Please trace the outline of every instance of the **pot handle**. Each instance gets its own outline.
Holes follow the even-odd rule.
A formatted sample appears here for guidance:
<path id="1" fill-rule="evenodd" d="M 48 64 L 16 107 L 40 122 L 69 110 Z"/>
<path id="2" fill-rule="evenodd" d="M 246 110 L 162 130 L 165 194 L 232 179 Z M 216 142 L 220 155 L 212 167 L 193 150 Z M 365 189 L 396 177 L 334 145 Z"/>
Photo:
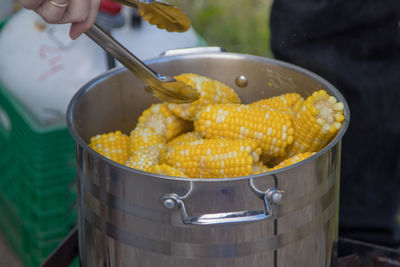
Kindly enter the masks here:
<path id="1" fill-rule="evenodd" d="M 284 191 L 274 188 L 270 188 L 263 194 L 262 198 L 264 203 L 264 210 L 241 211 L 231 212 L 216 213 L 210 214 L 205 214 L 193 216 L 189 215 L 186 209 L 185 204 L 181 197 L 175 194 L 169 194 L 165 195 L 161 198 L 161 202 L 165 208 L 170 209 L 179 208 L 181 212 L 182 219 L 184 224 L 203 225 L 207 225 L 226 224 L 247 222 L 258 221 L 266 219 L 272 216 L 272 209 L 270 205 L 280 203 Z"/>

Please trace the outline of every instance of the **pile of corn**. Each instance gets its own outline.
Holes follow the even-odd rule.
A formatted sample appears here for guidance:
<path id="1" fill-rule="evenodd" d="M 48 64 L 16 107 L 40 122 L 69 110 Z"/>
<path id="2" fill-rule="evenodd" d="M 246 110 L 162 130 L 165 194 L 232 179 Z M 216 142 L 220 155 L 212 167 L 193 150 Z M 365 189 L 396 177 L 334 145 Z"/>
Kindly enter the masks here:
<path id="1" fill-rule="evenodd" d="M 305 99 L 297 93 L 289 93 L 248 104 L 241 104 L 241 100 L 232 88 L 220 82 L 194 74 L 182 74 L 175 78 L 193 86 L 199 91 L 200 97 L 194 103 L 184 104 L 158 103 L 154 104 L 142 113 L 136 126 L 128 136 L 119 131 L 97 135 L 91 138 L 90 147 L 107 158 L 135 169 L 164 175 L 197 178 L 218 178 L 243 176 L 262 173 L 285 167 L 308 158 L 326 146 L 338 134 L 344 119 L 343 111 L 344 105 L 324 90 L 317 91 Z"/>

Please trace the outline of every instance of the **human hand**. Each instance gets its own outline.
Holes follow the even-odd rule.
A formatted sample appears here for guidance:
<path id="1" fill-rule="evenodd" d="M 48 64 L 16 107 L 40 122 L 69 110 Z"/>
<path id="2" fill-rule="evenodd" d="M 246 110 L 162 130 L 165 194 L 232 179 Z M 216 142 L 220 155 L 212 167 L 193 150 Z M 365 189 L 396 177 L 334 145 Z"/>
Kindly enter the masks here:
<path id="1" fill-rule="evenodd" d="M 18 0 L 23 7 L 27 9 L 33 10 L 41 16 L 47 23 L 56 24 L 72 23 L 70 30 L 70 37 L 74 39 L 78 38 L 81 34 L 90 28 L 94 24 L 98 11 L 100 0 Z"/>

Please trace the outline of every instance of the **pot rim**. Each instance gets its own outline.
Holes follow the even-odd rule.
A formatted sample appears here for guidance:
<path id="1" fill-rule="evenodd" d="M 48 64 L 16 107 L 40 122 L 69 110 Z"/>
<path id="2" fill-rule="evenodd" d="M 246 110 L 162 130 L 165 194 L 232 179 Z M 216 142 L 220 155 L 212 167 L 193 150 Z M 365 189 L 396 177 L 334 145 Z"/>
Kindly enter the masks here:
<path id="1" fill-rule="evenodd" d="M 280 66 L 303 74 L 323 85 L 328 89 L 333 92 L 337 99 L 344 104 L 344 113 L 345 119 L 342 124 L 342 128 L 333 140 L 320 151 L 312 156 L 304 160 L 289 166 L 276 170 L 255 175 L 225 178 L 192 178 L 176 177 L 157 174 L 134 169 L 111 160 L 101 155 L 91 148 L 79 135 L 74 125 L 73 111 L 81 98 L 97 84 L 118 73 L 126 71 L 126 68 L 122 66 L 107 71 L 90 80 L 75 93 L 68 106 L 66 118 L 68 128 L 76 143 L 83 147 L 90 154 L 95 157 L 98 157 L 109 164 L 132 173 L 150 176 L 164 179 L 180 181 L 207 182 L 235 181 L 244 180 L 277 174 L 288 170 L 293 169 L 312 161 L 328 151 L 340 141 L 344 135 L 348 127 L 350 120 L 350 110 L 347 102 L 339 90 L 325 79 L 318 75 L 308 70 L 296 65 L 286 62 L 280 60 L 245 54 L 224 52 L 203 52 L 205 53 L 186 54 L 180 55 L 162 56 L 154 59 L 143 61 L 147 64 L 158 63 L 177 58 L 190 58 L 192 59 L 208 57 L 213 58 L 222 58 L 226 57 L 240 60 L 243 59 L 267 63 Z"/>

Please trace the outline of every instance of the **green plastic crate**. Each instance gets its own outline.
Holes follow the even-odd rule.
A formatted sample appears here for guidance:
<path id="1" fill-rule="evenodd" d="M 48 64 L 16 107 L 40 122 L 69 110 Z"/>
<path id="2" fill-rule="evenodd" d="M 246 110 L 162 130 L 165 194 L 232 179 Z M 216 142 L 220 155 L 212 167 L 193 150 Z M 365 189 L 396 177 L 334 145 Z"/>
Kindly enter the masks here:
<path id="1" fill-rule="evenodd" d="M 69 267 L 79 267 L 80 266 L 79 257 L 76 257 L 72 262 Z"/>
<path id="2" fill-rule="evenodd" d="M 29 241 L 30 251 L 31 257 L 38 259 L 39 259 L 41 263 L 48 255 L 50 255 L 53 250 L 61 243 L 64 238 L 63 236 L 56 237 L 51 239 L 43 240 L 35 240 L 33 236 L 29 235 Z"/>
<path id="3" fill-rule="evenodd" d="M 76 172 L 74 168 L 67 167 L 63 168 L 59 168 L 43 171 L 35 171 L 32 167 L 28 165 L 24 165 L 24 171 L 26 175 L 25 181 L 26 179 L 31 185 L 40 190 L 48 188 L 52 188 L 62 186 L 60 187 L 65 187 L 69 183 L 76 181 Z"/>
<path id="4" fill-rule="evenodd" d="M 54 176 L 51 178 L 61 178 L 59 179 L 66 182 L 64 182 L 50 186 L 41 186 L 35 185 L 32 181 L 33 177 L 27 173 L 23 172 L 22 182 L 24 183 L 24 199 L 27 203 L 28 206 L 32 205 L 35 209 L 43 211 L 50 211 L 57 210 L 61 208 L 67 210 L 72 203 L 73 205 L 76 201 L 76 194 L 71 188 L 76 186 L 75 180 L 70 180 L 64 177 L 60 177 Z M 74 174 L 71 174 L 73 178 Z"/>
<path id="5" fill-rule="evenodd" d="M 62 207 L 58 209 L 49 211 L 42 211 L 37 209 L 33 207 L 26 210 L 25 215 L 31 226 L 33 226 L 35 231 L 47 232 L 51 230 L 56 229 L 61 226 L 68 226 L 71 220 L 76 220 L 77 216 L 75 211 L 77 206 L 70 204 L 68 208 Z"/>
<path id="6" fill-rule="evenodd" d="M 22 262 L 28 266 L 38 266 L 65 237 L 76 223 L 77 219 L 76 196 L 76 188 L 75 153 L 74 142 L 65 124 L 46 127 L 41 126 L 30 116 L 13 96 L 0 84 L 0 145 L 2 149 L 0 156 L 0 228 Z"/>
<path id="7" fill-rule="evenodd" d="M 0 23 L 0 31 L 6 23 L 7 22 L 7 18 L 6 20 L 1 20 Z"/>
<path id="8" fill-rule="evenodd" d="M 28 232 L 23 223 L 21 218 L 15 211 L 9 201 L 0 195 L 0 227 L 2 230 L 4 236 L 14 250 L 16 254 L 24 264 L 29 266 L 30 258 L 28 251 L 29 250 L 27 246 L 28 242 Z"/>
<path id="9" fill-rule="evenodd" d="M 0 176 L 0 192 L 2 192 L 1 196 L 5 199 L 10 203 L 12 203 L 12 207 L 15 213 L 20 217 L 24 216 L 23 202 L 21 197 L 19 197 L 22 193 L 23 186 L 22 185 L 22 181 L 19 177 L 19 171 L 21 170 L 21 166 L 14 156 L 8 145 L 5 142 L 2 146 L 2 150 L 6 156 L 2 156 L 0 162 L 1 169 Z"/>

